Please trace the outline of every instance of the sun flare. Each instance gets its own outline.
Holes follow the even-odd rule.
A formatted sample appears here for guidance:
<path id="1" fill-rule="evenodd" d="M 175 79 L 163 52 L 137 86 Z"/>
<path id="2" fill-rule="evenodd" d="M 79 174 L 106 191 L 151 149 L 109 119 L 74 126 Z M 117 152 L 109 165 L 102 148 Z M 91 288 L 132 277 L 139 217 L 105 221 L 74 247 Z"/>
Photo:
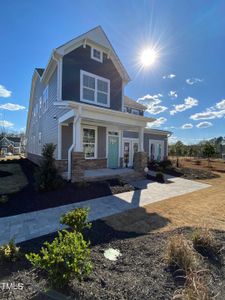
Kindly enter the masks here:
<path id="1" fill-rule="evenodd" d="M 147 67 L 155 64 L 156 61 L 158 56 L 157 52 L 153 49 L 149 48 L 147 49 L 145 49 L 141 54 L 140 58 L 142 66 Z"/>

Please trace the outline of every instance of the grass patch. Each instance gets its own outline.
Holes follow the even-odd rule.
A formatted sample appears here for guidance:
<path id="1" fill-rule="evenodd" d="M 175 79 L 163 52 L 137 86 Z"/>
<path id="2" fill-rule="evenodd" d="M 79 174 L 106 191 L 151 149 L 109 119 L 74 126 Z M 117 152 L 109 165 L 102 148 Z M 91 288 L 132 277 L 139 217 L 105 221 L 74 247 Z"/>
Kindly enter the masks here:
<path id="1" fill-rule="evenodd" d="M 8 163 L 10 164 L 5 163 L 4 164 L 0 164 L 0 171 L 4 172 L 8 172 L 12 174 L 11 176 L 1 177 L 0 178 L 0 195 L 4 195 L 14 193 L 19 191 L 25 186 L 29 183 L 28 182 L 25 175 L 24 174 L 20 165 L 16 163 Z"/>
<path id="2" fill-rule="evenodd" d="M 186 274 L 190 271 L 197 269 L 198 264 L 196 256 L 193 250 L 192 246 L 186 238 L 181 234 L 177 235 L 174 235 L 169 241 L 165 256 L 166 262 L 167 264 L 175 270 L 181 270 Z"/>
<path id="3" fill-rule="evenodd" d="M 196 251 L 198 252 L 202 255 L 209 258 L 210 259 L 217 259 L 219 255 L 222 248 L 222 247 L 219 242 L 218 242 L 210 231 L 209 229 L 205 228 L 201 229 L 197 229 L 193 232 L 192 237 L 192 239 L 193 245 Z"/>

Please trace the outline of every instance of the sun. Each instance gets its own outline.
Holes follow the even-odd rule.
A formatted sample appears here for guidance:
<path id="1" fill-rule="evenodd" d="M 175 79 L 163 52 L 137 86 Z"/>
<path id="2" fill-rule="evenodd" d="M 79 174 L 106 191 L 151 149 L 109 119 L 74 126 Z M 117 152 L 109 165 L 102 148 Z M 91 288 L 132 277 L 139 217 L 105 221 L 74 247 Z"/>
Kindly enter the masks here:
<path id="1" fill-rule="evenodd" d="M 147 67 L 155 64 L 157 60 L 158 56 L 157 52 L 156 51 L 156 50 L 149 48 L 147 49 L 145 49 L 141 54 L 140 59 L 142 66 Z"/>

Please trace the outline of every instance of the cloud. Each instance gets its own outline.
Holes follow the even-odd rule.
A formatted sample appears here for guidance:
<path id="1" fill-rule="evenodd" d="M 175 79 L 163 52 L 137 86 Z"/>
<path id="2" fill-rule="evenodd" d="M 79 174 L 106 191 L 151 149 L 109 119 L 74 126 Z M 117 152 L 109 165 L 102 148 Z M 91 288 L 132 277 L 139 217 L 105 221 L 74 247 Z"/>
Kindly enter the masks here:
<path id="1" fill-rule="evenodd" d="M 225 99 L 223 100 L 219 101 L 221 102 L 216 103 L 215 107 L 218 109 L 222 110 L 225 109 Z"/>
<path id="2" fill-rule="evenodd" d="M 191 85 L 195 84 L 199 82 L 203 82 L 203 79 L 195 78 L 188 78 L 187 80 L 186 78 L 186 83 L 190 85 Z"/>
<path id="3" fill-rule="evenodd" d="M 198 128 L 207 128 L 212 126 L 214 125 L 210 122 L 204 121 L 206 122 L 201 122 L 195 126 Z"/>
<path id="4" fill-rule="evenodd" d="M 6 127 L 4 128 L 9 127 L 13 127 L 14 125 L 14 124 L 10 122 L 5 120 L 1 120 L 0 122 L 0 126 L 2 127 Z"/>
<path id="5" fill-rule="evenodd" d="M 146 106 L 147 107 L 146 112 L 150 113 L 151 114 L 158 114 L 168 109 L 167 107 L 161 105 L 157 105 L 159 104 L 163 101 L 160 99 L 164 96 L 160 93 L 155 95 L 150 95 L 148 94 L 138 99 L 137 102 L 138 102 Z"/>
<path id="6" fill-rule="evenodd" d="M 190 123 L 185 123 L 187 124 L 183 124 L 181 128 L 184 129 L 189 129 L 193 128 L 193 125 Z"/>
<path id="7" fill-rule="evenodd" d="M 190 116 L 190 119 L 197 120 L 205 120 L 212 119 L 221 118 L 225 117 L 225 100 L 221 100 L 221 101 L 215 104 L 215 105 L 208 108 L 204 111 L 199 113 L 196 113 Z"/>
<path id="8" fill-rule="evenodd" d="M 167 119 L 163 117 L 161 117 L 159 118 L 154 121 L 150 123 L 148 123 L 148 127 L 152 128 L 153 127 L 159 127 L 167 121 Z"/>
<path id="9" fill-rule="evenodd" d="M 190 97 L 184 99 L 184 103 L 183 104 L 173 105 L 174 109 L 170 111 L 170 115 L 173 115 L 177 113 L 177 112 L 181 112 L 191 108 L 198 105 L 198 100 L 194 98 Z"/>
<path id="10" fill-rule="evenodd" d="M 18 104 L 8 103 L 0 105 L 0 109 L 8 110 L 12 111 L 16 111 L 25 109 L 25 107 Z"/>
<path id="11" fill-rule="evenodd" d="M 0 97 L 2 97 L 6 98 L 11 96 L 12 92 L 8 90 L 2 85 L 0 85 Z"/>
<path id="12" fill-rule="evenodd" d="M 166 79 L 172 79 L 176 77 L 176 75 L 174 74 L 167 74 L 169 75 L 165 75 L 161 78 Z"/>
<path id="13" fill-rule="evenodd" d="M 172 90 L 168 93 L 169 98 L 170 97 L 173 98 L 177 98 L 178 96 L 177 92 Z"/>

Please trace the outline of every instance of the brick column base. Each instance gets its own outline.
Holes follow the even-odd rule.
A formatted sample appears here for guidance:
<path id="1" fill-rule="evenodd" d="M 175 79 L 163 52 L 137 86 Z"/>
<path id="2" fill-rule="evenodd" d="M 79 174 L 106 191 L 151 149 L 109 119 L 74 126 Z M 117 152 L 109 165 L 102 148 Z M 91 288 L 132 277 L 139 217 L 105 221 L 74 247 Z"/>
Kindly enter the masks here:
<path id="1" fill-rule="evenodd" d="M 146 152 L 136 152 L 134 155 L 134 170 L 143 174 L 144 174 L 144 170 L 146 166 L 147 168 L 148 161 L 148 157 Z"/>
<path id="2" fill-rule="evenodd" d="M 79 182 L 83 180 L 84 179 L 85 163 L 86 163 L 85 159 L 84 152 L 72 152 L 72 182 Z"/>

